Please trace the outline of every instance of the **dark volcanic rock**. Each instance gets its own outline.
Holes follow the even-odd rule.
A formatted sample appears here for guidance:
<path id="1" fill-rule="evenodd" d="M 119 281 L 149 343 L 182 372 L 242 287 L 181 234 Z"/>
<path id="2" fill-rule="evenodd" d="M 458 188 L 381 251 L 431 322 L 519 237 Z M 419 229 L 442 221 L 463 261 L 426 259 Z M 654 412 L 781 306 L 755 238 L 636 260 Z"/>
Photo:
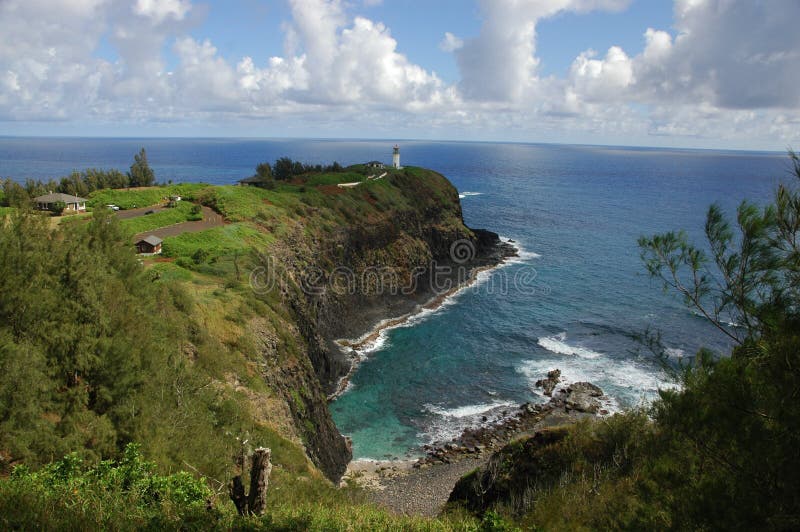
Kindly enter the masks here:
<path id="1" fill-rule="evenodd" d="M 574 410 L 579 412 L 596 413 L 599 411 L 601 404 L 596 398 L 603 395 L 602 390 L 595 385 L 587 382 L 580 382 L 569 385 L 566 390 L 566 396 L 564 399 L 565 406 L 567 410 Z"/>
<path id="2" fill-rule="evenodd" d="M 544 395 L 548 396 L 552 396 L 552 393 L 555 387 L 560 381 L 561 373 L 559 369 L 555 369 L 548 372 L 546 379 L 540 379 L 535 383 L 536 387 L 542 387 Z"/>
<path id="3" fill-rule="evenodd" d="M 577 382 L 569 385 L 567 389 L 569 393 L 577 393 L 584 394 L 588 395 L 592 397 L 600 397 L 603 395 L 603 391 L 597 386 L 589 382 Z"/>

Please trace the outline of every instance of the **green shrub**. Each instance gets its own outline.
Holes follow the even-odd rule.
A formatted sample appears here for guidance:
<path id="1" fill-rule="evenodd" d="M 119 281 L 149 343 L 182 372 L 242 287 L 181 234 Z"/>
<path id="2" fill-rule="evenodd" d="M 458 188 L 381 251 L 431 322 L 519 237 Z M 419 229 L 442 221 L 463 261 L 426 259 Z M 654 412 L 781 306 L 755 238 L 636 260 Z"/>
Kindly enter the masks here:
<path id="1" fill-rule="evenodd" d="M 49 210 L 56 215 L 61 215 L 66 208 L 67 206 L 65 202 L 61 201 L 57 201 L 50 204 Z"/>
<path id="2" fill-rule="evenodd" d="M 210 521 L 216 516 L 206 510 L 207 502 L 213 495 L 206 483 L 184 471 L 167 475 L 159 475 L 155 464 L 144 460 L 136 444 L 128 444 L 119 461 L 105 460 L 88 468 L 75 452 L 34 472 L 24 466 L 15 467 L 10 477 L 0 482 L 0 521 L 4 528 L 84 529 L 141 527 L 159 523 L 166 525 L 195 520 L 199 515 Z"/>
<path id="3" fill-rule="evenodd" d="M 190 209 L 189 213 L 187 216 L 187 221 L 199 221 L 203 219 L 202 210 L 201 206 L 198 204 L 193 204 Z"/>

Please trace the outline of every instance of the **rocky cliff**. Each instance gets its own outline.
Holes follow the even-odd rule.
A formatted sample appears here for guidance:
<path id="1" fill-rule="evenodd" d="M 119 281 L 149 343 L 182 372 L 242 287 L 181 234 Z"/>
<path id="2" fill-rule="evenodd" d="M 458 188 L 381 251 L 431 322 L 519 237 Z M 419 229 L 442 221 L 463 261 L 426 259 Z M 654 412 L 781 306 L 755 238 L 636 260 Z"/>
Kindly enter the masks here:
<path id="1" fill-rule="evenodd" d="M 260 256 L 263 266 L 274 270 L 280 278 L 280 299 L 291 314 L 290 326 L 299 338 L 299 352 L 290 365 L 274 363 L 266 378 L 284 396 L 308 456 L 332 481 L 340 478 L 351 458 L 349 446 L 332 422 L 326 399 L 350 368 L 352 358 L 335 340 L 358 337 L 368 331 L 380 320 L 405 314 L 434 297 L 467 280 L 474 268 L 495 264 L 514 249 L 500 242 L 497 235 L 488 231 L 472 230 L 464 225 L 457 191 L 447 179 L 435 172 L 419 169 L 391 173 L 381 185 L 370 190 L 321 188 L 322 199 L 302 211 L 302 216 L 294 217 L 282 238 Z M 337 219 L 337 224 L 324 223 L 329 219 Z"/>

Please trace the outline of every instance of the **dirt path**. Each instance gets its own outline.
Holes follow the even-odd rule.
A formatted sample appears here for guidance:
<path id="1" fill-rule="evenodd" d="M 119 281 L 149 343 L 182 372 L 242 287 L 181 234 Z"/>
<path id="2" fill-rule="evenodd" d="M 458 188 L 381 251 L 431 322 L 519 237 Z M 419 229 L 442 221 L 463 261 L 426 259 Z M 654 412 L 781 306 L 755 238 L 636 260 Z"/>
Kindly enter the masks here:
<path id="1" fill-rule="evenodd" d="M 189 221 L 175 224 L 144 232 L 136 235 L 136 239 L 149 235 L 155 235 L 162 239 L 186 233 L 198 232 L 220 226 L 225 224 L 223 217 L 208 207 L 204 206 L 202 208 L 203 219 L 198 221 Z"/>

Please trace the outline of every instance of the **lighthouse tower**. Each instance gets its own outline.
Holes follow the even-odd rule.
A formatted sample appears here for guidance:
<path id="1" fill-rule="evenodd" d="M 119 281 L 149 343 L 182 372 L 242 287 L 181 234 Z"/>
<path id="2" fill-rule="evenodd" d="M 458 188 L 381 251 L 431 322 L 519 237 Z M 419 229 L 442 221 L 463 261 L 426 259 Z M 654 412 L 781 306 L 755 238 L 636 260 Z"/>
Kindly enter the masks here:
<path id="1" fill-rule="evenodd" d="M 400 150 L 398 145 L 395 145 L 393 149 L 393 166 L 396 170 L 401 168 L 400 163 Z"/>

